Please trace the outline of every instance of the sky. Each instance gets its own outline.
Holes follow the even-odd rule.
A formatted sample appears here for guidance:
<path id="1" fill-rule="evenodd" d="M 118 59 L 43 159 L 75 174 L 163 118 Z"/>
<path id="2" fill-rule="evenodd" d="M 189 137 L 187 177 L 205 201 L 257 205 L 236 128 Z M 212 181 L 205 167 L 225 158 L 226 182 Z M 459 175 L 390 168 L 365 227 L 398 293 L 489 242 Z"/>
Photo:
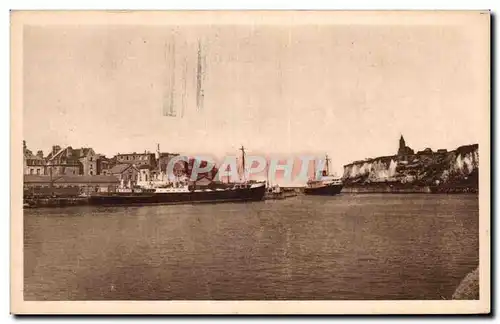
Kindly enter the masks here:
<path id="1" fill-rule="evenodd" d="M 245 146 L 248 154 L 285 157 L 309 154 L 321 157 L 328 153 L 335 172 L 342 174 L 342 166 L 353 161 L 397 153 L 400 135 L 405 137 L 407 144 L 417 151 L 428 147 L 453 149 L 461 145 L 478 143 L 484 116 L 474 111 L 485 97 L 480 85 L 485 75 L 476 66 L 482 52 L 478 52 L 475 41 L 462 25 L 309 25 L 261 25 L 179 26 L 103 25 L 25 26 L 23 44 L 23 134 L 29 149 L 47 154 L 52 145 L 89 147 L 109 157 L 118 153 L 154 151 L 158 142 L 162 151 L 189 154 L 208 154 L 219 158 L 228 154 L 237 154 L 240 146 Z M 204 105 L 200 111 L 196 105 L 196 71 L 198 42 L 205 56 Z M 171 100 L 175 103 L 176 117 L 164 116 L 164 108 Z M 168 53 L 175 45 L 175 59 Z"/>

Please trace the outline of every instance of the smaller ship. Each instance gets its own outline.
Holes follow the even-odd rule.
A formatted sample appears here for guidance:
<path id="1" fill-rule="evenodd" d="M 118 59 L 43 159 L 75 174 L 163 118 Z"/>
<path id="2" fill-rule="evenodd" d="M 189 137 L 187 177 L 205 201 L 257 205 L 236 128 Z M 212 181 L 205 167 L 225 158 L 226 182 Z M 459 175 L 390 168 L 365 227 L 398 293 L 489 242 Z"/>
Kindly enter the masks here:
<path id="1" fill-rule="evenodd" d="M 316 179 L 312 179 L 307 182 L 307 185 L 304 189 L 304 194 L 309 195 L 316 195 L 331 196 L 336 195 L 340 193 L 343 187 L 343 183 L 341 179 L 329 174 L 329 159 L 327 154 L 326 159 L 326 170 L 323 170 L 321 179 L 317 180 Z M 313 173 L 316 174 L 316 172 Z"/>
<path id="2" fill-rule="evenodd" d="M 275 185 L 273 186 L 268 186 L 264 197 L 265 200 L 278 200 L 285 199 L 284 191 L 278 186 L 280 185 Z"/>

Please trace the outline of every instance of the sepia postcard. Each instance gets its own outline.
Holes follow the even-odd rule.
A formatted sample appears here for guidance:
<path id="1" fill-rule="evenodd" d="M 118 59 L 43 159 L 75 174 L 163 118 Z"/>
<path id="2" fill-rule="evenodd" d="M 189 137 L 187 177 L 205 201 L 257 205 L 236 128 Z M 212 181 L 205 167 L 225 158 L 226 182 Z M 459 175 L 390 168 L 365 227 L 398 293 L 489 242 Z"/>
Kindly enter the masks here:
<path id="1" fill-rule="evenodd" d="M 20 314 L 489 314 L 490 310 L 490 11 L 11 11 L 11 313 Z"/>

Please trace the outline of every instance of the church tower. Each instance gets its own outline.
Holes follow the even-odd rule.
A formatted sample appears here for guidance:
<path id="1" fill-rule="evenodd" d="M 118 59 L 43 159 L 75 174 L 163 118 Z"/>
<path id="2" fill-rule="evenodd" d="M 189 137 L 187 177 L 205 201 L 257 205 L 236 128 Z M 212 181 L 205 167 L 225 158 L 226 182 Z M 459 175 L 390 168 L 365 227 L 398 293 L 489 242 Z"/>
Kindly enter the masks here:
<path id="1" fill-rule="evenodd" d="M 399 142 L 398 156 L 414 155 L 414 152 L 410 147 L 406 146 L 406 144 L 403 135 L 401 135 Z"/>
<path id="2" fill-rule="evenodd" d="M 406 145 L 403 135 L 401 135 L 399 142 L 398 156 L 399 155 L 403 155 L 405 151 Z"/>

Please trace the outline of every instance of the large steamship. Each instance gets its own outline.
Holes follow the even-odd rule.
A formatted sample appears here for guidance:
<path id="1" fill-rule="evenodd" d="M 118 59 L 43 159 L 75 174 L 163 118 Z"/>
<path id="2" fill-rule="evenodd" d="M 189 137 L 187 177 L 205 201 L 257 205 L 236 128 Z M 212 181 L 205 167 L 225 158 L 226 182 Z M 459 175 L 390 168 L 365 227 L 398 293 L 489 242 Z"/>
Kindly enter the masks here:
<path id="1" fill-rule="evenodd" d="M 96 193 L 90 196 L 89 200 L 91 205 L 138 205 L 161 204 L 182 204 L 231 202 L 262 201 L 266 191 L 265 182 L 256 182 L 252 183 L 245 181 L 229 184 L 215 183 L 205 188 L 197 188 L 196 181 L 191 182 L 184 180 L 156 187 L 130 188 L 122 189 L 116 192 Z M 245 167 L 245 152 L 242 146 L 242 151 L 243 171 Z"/>

